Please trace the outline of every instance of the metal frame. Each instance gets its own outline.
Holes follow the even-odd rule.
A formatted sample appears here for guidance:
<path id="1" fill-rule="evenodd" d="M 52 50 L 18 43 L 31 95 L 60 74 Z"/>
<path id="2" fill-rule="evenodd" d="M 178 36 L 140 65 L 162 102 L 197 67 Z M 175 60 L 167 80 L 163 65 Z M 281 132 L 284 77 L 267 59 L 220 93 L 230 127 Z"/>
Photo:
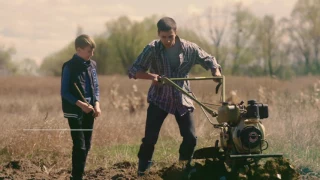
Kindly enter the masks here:
<path id="1" fill-rule="evenodd" d="M 176 81 L 195 80 L 209 80 L 220 79 L 218 86 L 221 84 L 222 85 L 221 94 L 221 101 L 224 102 L 225 100 L 225 76 L 219 76 L 215 77 L 202 77 L 184 78 L 173 78 L 161 77 L 160 82 L 164 84 L 168 84 L 173 86 L 175 88 L 194 101 L 199 105 L 207 112 L 213 117 L 215 117 L 219 114 L 213 110 L 199 101 L 193 96 L 191 95 L 175 83 L 172 81 Z"/>
<path id="2" fill-rule="evenodd" d="M 194 95 L 191 95 L 175 83 L 173 81 L 197 80 L 207 80 L 220 79 L 220 81 L 217 87 L 222 84 L 221 95 L 221 102 L 225 102 L 226 99 L 225 94 L 225 76 L 221 76 L 219 77 L 202 77 L 182 78 L 173 78 L 161 77 L 159 82 L 163 84 L 167 84 L 172 86 L 190 98 L 198 104 L 205 111 L 212 115 L 212 117 L 217 117 L 218 113 L 196 99 Z M 283 154 L 254 154 L 248 153 L 250 154 L 233 154 L 229 155 L 229 156 L 231 160 L 240 159 L 256 159 L 267 158 L 271 157 L 276 158 L 283 157 Z M 212 125 L 216 128 L 220 128 L 226 125 L 222 124 L 214 124 L 210 121 L 208 115 L 207 117 L 208 119 Z"/>

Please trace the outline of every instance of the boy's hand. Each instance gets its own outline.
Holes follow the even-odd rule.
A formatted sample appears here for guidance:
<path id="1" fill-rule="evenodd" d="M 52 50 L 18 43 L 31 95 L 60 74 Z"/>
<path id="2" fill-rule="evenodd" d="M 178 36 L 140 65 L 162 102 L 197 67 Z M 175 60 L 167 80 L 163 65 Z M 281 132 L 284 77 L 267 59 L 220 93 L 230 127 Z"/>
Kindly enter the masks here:
<path id="1" fill-rule="evenodd" d="M 76 102 L 76 105 L 81 108 L 83 112 L 85 112 L 87 114 L 91 112 L 92 111 L 94 111 L 94 109 L 92 105 L 88 105 L 85 103 L 79 100 Z"/>
<path id="2" fill-rule="evenodd" d="M 96 102 L 94 109 L 94 115 L 92 116 L 96 117 L 99 117 L 101 115 L 101 111 L 99 102 Z"/>
<path id="3" fill-rule="evenodd" d="M 85 112 L 87 114 L 91 112 L 92 111 L 94 111 L 94 109 L 92 105 L 86 105 L 81 108 L 83 112 Z"/>

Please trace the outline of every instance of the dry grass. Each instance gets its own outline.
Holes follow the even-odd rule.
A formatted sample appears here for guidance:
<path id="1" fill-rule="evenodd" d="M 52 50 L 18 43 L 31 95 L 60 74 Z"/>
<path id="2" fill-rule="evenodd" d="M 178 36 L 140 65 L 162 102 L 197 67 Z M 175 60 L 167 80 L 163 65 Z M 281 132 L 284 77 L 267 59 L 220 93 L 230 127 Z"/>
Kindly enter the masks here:
<path id="1" fill-rule="evenodd" d="M 65 129 L 69 128 L 66 119 L 62 117 L 60 94 L 60 78 L 44 77 L 1 77 L 0 100 L 1 125 L 0 148 L 0 162 L 6 162 L 13 159 L 29 158 L 40 164 L 45 164 L 49 169 L 69 168 L 71 164 L 71 139 L 69 131 L 27 131 L 23 129 Z M 269 104 L 270 118 L 264 120 L 270 145 L 268 153 L 274 153 L 283 152 L 297 167 L 307 167 L 320 172 L 320 140 L 320 125 L 319 100 L 320 83 L 318 77 L 307 77 L 294 79 L 290 81 L 282 81 L 275 79 L 263 78 L 227 77 L 227 94 L 232 91 L 235 101 L 253 99 Z M 106 167 L 116 162 L 125 161 L 137 161 L 136 155 L 144 132 L 144 127 L 147 105 L 146 96 L 150 83 L 142 80 L 134 81 L 122 76 L 99 77 L 101 92 L 101 106 L 103 113 L 95 122 L 92 151 L 89 156 L 88 168 Z M 169 116 L 163 125 L 155 154 L 155 159 L 170 163 L 176 161 L 178 156 L 178 149 L 181 139 L 178 128 L 173 117 Z M 198 147 L 211 146 L 218 137 L 218 130 L 214 130 L 206 120 L 199 107 L 196 109 L 196 123 L 199 142 Z M 215 85 L 210 81 L 192 82 L 193 91 L 199 99 L 206 102 L 217 103 L 219 98 L 214 94 Z"/>

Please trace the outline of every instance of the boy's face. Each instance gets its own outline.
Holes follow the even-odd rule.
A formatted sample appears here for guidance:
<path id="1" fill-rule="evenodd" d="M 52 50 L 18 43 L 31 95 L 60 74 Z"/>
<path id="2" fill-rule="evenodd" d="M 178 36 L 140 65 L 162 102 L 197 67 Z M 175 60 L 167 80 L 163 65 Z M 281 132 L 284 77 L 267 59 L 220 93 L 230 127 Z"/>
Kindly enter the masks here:
<path id="1" fill-rule="evenodd" d="M 160 39 L 160 40 L 165 47 L 165 48 L 169 48 L 173 46 L 175 44 L 176 32 L 172 29 L 168 31 L 160 31 L 158 34 L 158 35 Z"/>
<path id="2" fill-rule="evenodd" d="M 77 50 L 77 55 L 84 59 L 85 60 L 89 60 L 94 54 L 94 48 L 89 47 L 91 46 L 85 46 L 87 47 L 83 48 L 78 47 Z"/>

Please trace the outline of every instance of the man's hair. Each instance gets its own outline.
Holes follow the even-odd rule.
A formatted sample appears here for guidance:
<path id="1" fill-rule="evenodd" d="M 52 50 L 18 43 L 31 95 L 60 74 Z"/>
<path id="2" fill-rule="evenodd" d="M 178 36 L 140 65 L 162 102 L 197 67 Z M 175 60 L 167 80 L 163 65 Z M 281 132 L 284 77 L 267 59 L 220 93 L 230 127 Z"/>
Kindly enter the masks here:
<path id="1" fill-rule="evenodd" d="M 85 34 L 81 34 L 83 35 L 79 35 L 75 40 L 75 49 L 79 48 L 78 47 L 83 49 L 84 48 L 88 46 L 90 46 L 93 50 L 96 46 L 96 45 L 93 39 L 89 36 Z"/>
<path id="2" fill-rule="evenodd" d="M 177 27 L 176 23 L 173 18 L 168 17 L 164 17 L 160 19 L 157 24 L 158 32 L 159 33 L 161 31 L 170 31 L 171 29 L 175 31 L 176 31 Z"/>

